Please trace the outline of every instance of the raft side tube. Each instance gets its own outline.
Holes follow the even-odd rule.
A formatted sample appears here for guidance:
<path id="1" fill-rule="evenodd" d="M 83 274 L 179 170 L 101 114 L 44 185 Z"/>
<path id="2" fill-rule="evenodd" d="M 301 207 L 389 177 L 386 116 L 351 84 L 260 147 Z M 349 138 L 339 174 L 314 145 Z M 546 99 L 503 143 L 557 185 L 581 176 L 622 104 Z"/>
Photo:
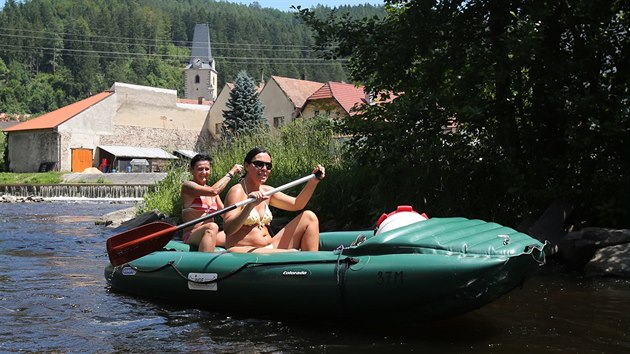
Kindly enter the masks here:
<path id="1" fill-rule="evenodd" d="M 367 238 L 373 237 L 373 230 L 360 230 L 358 231 L 338 231 L 324 232 L 320 233 L 320 251 L 333 251 L 341 246 L 348 247 L 361 235 L 365 236 Z M 189 245 L 179 240 L 171 240 L 161 251 L 165 251 L 197 252 L 197 248 Z M 224 252 L 225 248 L 221 247 L 217 247 L 215 253 L 220 252 Z"/>
<path id="2" fill-rule="evenodd" d="M 456 253 L 490 255 L 510 255 L 526 253 L 526 246 L 544 247 L 541 243 L 527 235 L 495 223 L 489 223 L 479 220 L 470 220 L 463 218 L 433 218 L 428 220 L 405 226 L 389 231 L 367 240 L 358 246 L 348 251 L 350 255 L 398 253 L 434 253 L 430 250 L 437 250 Z M 509 242 L 505 242 L 509 237 Z"/>
<path id="3" fill-rule="evenodd" d="M 276 312 L 279 306 L 288 314 L 298 314 L 297 308 L 307 308 L 313 311 L 312 315 L 326 311 L 335 311 L 339 304 L 337 271 L 342 268 L 347 269 L 347 257 L 328 252 L 306 252 L 262 254 L 225 253 L 219 254 L 196 252 L 155 252 L 127 265 L 116 267 L 107 266 L 105 275 L 112 289 L 145 297 L 183 303 L 194 307 L 205 308 L 234 312 L 243 311 L 250 314 L 264 314 L 268 311 Z M 191 284 L 186 277 L 191 273 L 204 276 L 217 275 L 218 279 L 215 284 Z M 261 306 L 259 301 L 247 301 L 247 297 L 266 298 L 269 305 Z"/>

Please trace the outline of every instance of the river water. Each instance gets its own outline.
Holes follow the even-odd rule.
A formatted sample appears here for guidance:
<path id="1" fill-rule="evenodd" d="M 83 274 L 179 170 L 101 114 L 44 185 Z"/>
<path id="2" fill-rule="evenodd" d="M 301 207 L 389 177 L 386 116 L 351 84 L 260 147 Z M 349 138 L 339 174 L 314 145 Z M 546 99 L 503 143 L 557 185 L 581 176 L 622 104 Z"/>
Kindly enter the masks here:
<path id="1" fill-rule="evenodd" d="M 32 204 L 0 204 L 0 353 L 24 352 L 137 353 L 190 352 L 300 353 L 383 352 L 512 353 L 524 352 L 543 353 L 605 353 L 630 352 L 630 281 L 615 279 L 587 279 L 574 275 L 559 274 L 546 267 L 523 286 L 484 308 L 459 317 L 422 326 L 409 321 L 384 327 L 376 318 L 371 323 L 349 321 L 342 323 L 283 322 L 230 316 L 226 314 L 156 303 L 109 291 L 102 272 L 108 261 L 105 248 L 105 239 L 115 232 L 94 224 L 95 219 L 103 214 L 130 206 L 129 203 L 83 202 L 48 202 Z M 374 306 L 386 304 L 386 298 Z"/>

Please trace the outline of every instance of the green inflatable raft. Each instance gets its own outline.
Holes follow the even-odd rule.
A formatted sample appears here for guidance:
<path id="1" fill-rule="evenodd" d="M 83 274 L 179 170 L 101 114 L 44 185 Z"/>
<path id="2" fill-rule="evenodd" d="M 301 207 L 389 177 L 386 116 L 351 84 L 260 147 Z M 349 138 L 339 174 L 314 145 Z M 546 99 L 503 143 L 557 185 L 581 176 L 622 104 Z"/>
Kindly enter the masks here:
<path id="1" fill-rule="evenodd" d="M 170 241 L 164 249 L 116 267 L 108 265 L 104 272 L 111 289 L 143 297 L 164 300 L 182 305 L 250 316 L 295 318 L 359 318 L 364 317 L 384 319 L 410 318 L 432 320 L 465 313 L 489 303 L 518 286 L 544 263 L 543 244 L 524 234 L 499 224 L 463 218 L 431 218 L 374 234 L 373 230 L 357 231 L 323 232 L 320 237 L 320 251 L 264 254 L 218 252 L 206 253 L 191 251 L 188 246 L 178 241 Z"/>

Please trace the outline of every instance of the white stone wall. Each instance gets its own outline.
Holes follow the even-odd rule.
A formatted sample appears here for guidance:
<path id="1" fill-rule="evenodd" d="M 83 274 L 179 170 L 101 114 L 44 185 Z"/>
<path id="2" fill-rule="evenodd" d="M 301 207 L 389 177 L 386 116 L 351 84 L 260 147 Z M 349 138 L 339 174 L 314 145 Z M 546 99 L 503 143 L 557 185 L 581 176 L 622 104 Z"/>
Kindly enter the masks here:
<path id="1" fill-rule="evenodd" d="M 116 103 L 117 108 L 113 123 L 117 126 L 141 127 L 166 129 L 189 130 L 199 133 L 202 129 L 210 109 L 209 105 L 185 104 L 178 104 L 176 91 L 116 83 L 114 86 Z"/>
<path id="2" fill-rule="evenodd" d="M 197 150 L 207 144 L 208 136 L 200 131 L 186 130 L 177 130 L 158 128 L 137 127 L 129 126 L 115 126 L 113 134 L 100 137 L 100 145 L 130 146 L 141 147 L 157 147 L 171 153 L 176 149 Z"/>
<path id="3" fill-rule="evenodd" d="M 111 89 L 114 93 L 115 91 L 118 108 L 130 105 L 146 105 L 168 107 L 172 107 L 176 105 L 177 101 L 177 92 L 174 90 L 137 85 L 115 82 Z"/>

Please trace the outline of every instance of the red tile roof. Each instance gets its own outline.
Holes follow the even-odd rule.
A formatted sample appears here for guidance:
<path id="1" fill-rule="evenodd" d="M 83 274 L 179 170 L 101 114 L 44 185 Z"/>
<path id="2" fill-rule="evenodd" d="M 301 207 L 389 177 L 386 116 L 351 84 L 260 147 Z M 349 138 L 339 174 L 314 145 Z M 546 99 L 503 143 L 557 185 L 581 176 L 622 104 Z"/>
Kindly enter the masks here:
<path id="1" fill-rule="evenodd" d="M 350 110 L 356 105 L 360 105 L 365 102 L 365 98 L 366 96 L 362 86 L 358 87 L 352 84 L 333 82 L 327 82 L 324 86 L 310 96 L 308 100 L 326 99 L 333 98 L 338 102 L 349 115 L 353 115 L 357 113 Z"/>
<path id="2" fill-rule="evenodd" d="M 302 108 L 309 97 L 316 91 L 324 85 L 323 83 L 282 77 L 276 76 L 272 76 L 272 80 L 274 80 L 296 108 Z"/>
<path id="3" fill-rule="evenodd" d="M 330 85 L 330 83 L 327 83 L 319 89 L 308 98 L 308 100 L 326 99 L 333 98 L 334 98 L 332 92 Z"/>
<path id="4" fill-rule="evenodd" d="M 103 92 L 74 103 L 51 112 L 5 129 L 4 132 L 9 132 L 44 129 L 51 129 L 56 127 L 80 113 L 115 93 L 112 90 Z"/>

